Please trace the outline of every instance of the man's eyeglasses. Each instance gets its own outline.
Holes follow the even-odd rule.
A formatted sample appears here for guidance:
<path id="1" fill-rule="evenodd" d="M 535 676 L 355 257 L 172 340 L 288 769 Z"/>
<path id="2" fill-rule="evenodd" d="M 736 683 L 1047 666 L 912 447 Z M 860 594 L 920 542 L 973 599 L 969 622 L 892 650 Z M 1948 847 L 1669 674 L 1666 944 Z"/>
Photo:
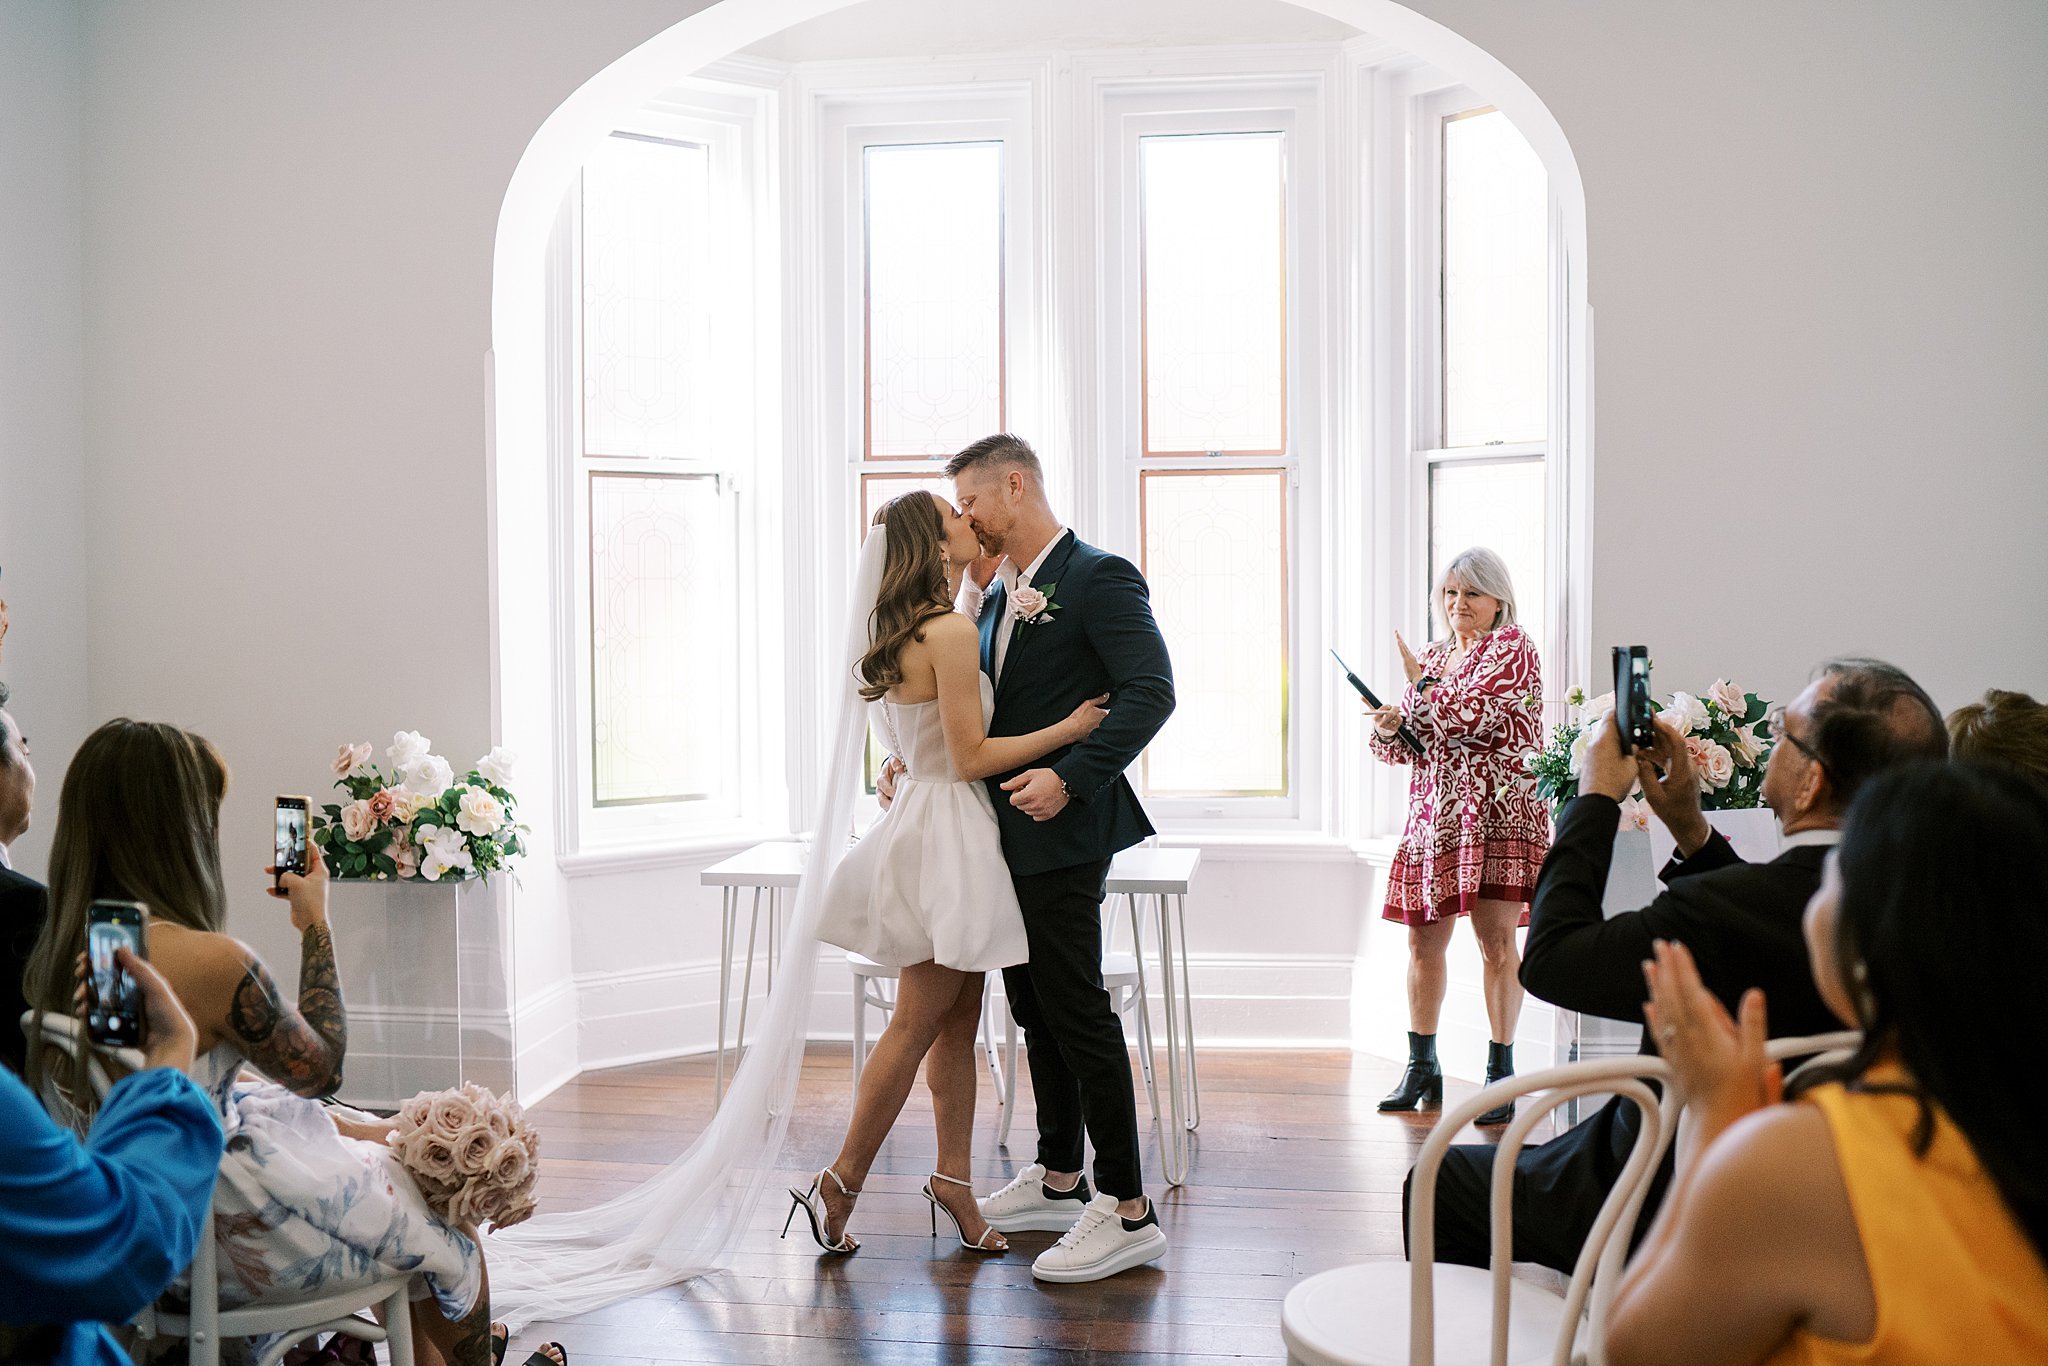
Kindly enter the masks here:
<path id="1" fill-rule="evenodd" d="M 1766 712 L 1765 719 L 1772 736 L 1789 742 L 1815 764 L 1826 767 L 1822 757 L 1814 748 L 1794 734 L 1787 723 L 1787 706 L 1780 703 L 1771 706 Z"/>

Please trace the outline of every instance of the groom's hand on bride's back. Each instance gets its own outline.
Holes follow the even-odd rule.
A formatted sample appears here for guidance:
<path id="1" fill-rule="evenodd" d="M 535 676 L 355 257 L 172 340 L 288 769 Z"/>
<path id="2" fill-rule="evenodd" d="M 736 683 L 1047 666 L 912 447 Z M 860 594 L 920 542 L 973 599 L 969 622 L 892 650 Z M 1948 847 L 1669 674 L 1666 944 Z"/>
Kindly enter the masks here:
<path id="1" fill-rule="evenodd" d="M 1048 768 L 1033 768 L 1020 773 L 1001 784 L 1002 789 L 1010 794 L 1011 804 L 1038 822 L 1050 820 L 1064 809 L 1070 800 L 1065 782 L 1056 772 Z"/>

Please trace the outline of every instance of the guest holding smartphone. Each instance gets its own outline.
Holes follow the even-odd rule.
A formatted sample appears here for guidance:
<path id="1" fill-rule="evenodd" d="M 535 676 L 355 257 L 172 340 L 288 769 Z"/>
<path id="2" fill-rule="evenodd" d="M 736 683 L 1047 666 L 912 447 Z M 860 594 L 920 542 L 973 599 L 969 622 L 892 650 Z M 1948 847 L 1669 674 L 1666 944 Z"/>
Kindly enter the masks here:
<path id="1" fill-rule="evenodd" d="M 1416 656 L 1397 634 L 1408 685 L 1399 704 L 1367 709 L 1375 724 L 1370 752 L 1387 763 L 1412 765 L 1409 815 L 1389 879 L 1384 917 L 1408 926 L 1409 1061 L 1400 1083 L 1380 1104 L 1381 1111 L 1411 1111 L 1444 1095 L 1435 1037 L 1446 986 L 1446 953 L 1457 919 L 1469 915 L 1480 945 L 1491 1039 L 1485 1076 L 1488 1084 L 1513 1073 L 1513 1041 L 1522 1000 L 1517 929 L 1528 923 L 1528 907 L 1549 841 L 1549 822 L 1523 761 L 1540 743 L 1541 666 L 1534 643 L 1516 622 L 1514 588 L 1503 560 L 1490 549 L 1472 548 L 1453 558 L 1433 595 L 1449 633 Z M 1481 1115 L 1479 1124 L 1505 1124 L 1514 1113 L 1512 1102 Z M 1404 721 L 1424 745 L 1418 757 L 1398 737 Z"/>

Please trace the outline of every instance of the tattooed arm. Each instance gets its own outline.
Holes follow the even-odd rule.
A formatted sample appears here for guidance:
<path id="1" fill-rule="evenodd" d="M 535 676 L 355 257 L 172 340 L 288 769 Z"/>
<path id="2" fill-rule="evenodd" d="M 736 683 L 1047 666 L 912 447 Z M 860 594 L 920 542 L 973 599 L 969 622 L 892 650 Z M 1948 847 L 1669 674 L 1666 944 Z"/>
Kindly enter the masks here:
<path id="1" fill-rule="evenodd" d="M 300 981 L 296 1006 L 285 1002 L 267 968 L 250 952 L 229 1004 L 226 1031 L 253 1067 L 302 1096 L 319 1097 L 331 1094 L 340 1087 L 347 1042 L 347 1023 L 336 970 L 331 936 L 324 920 L 308 924 L 302 932 Z"/>

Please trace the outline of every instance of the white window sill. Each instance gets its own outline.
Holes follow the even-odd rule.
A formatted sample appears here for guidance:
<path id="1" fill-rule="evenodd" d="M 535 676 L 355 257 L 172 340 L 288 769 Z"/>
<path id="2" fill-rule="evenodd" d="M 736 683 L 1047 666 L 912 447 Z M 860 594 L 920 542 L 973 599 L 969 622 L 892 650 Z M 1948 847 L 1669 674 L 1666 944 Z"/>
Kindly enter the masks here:
<path id="1" fill-rule="evenodd" d="M 764 830 L 663 840 L 659 842 L 591 848 L 557 856 L 556 863 L 564 876 L 572 879 L 684 867 L 708 865 L 767 841 L 789 838 L 786 833 Z"/>

